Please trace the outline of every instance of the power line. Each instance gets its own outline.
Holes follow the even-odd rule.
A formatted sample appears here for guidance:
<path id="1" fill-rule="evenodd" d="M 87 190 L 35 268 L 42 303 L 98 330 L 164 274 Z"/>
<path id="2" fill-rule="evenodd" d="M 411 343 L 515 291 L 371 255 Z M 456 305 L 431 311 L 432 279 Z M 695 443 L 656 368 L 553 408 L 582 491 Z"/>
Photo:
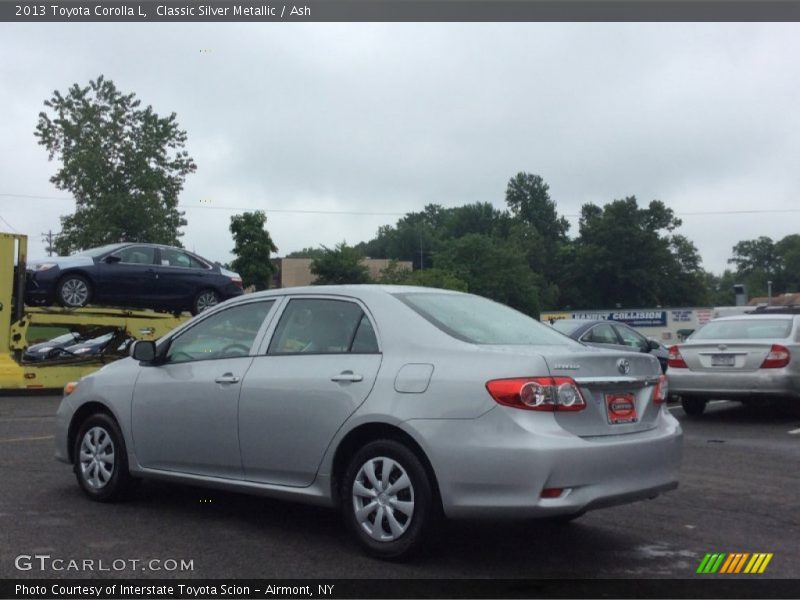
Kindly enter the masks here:
<path id="1" fill-rule="evenodd" d="M 405 216 L 409 212 L 380 212 L 349 210 L 286 209 L 274 209 L 270 208 L 227 206 L 223 205 L 215 206 L 208 204 L 201 205 L 179 204 L 178 208 L 242 211 L 262 210 L 273 213 L 319 214 L 342 215 L 387 216 Z M 744 214 L 759 214 L 792 213 L 800 212 L 800 208 L 787 208 L 783 209 L 760 209 L 738 210 L 702 211 L 675 213 L 675 217 L 733 215 Z M 74 198 L 66 197 L 28 195 L 5 193 L 0 193 L 0 197 L 6 197 L 49 200 L 74 201 Z M 570 218 L 579 218 L 580 214 L 566 214 L 562 216 Z"/>
<path id="2" fill-rule="evenodd" d="M 1 221 L 15 233 L 19 233 L 18 230 L 17 230 L 1 216 L 0 217 L 0 221 Z"/>

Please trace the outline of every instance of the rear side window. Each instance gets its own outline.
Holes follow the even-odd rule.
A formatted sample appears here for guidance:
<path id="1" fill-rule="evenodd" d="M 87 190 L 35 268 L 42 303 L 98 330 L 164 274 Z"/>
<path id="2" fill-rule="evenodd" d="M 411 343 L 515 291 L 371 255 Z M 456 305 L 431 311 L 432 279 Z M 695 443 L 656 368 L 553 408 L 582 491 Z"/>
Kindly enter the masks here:
<path id="1" fill-rule="evenodd" d="M 750 319 L 742 319 L 711 321 L 689 337 L 693 340 L 702 339 L 718 339 L 722 340 L 747 339 L 784 339 L 790 335 L 793 321 L 789 319 L 771 319 L 754 318 Z"/>
<path id="2" fill-rule="evenodd" d="M 161 262 L 162 266 L 179 267 L 197 269 L 205 269 L 206 265 L 202 263 L 187 253 L 177 250 L 169 248 L 161 248 Z"/>
<path id="3" fill-rule="evenodd" d="M 526 315 L 499 303 L 475 295 L 452 293 L 446 294 L 413 292 L 393 294 L 401 301 L 438 328 L 455 338 L 475 344 L 520 345 L 559 345 L 578 344 L 564 335 Z"/>
<path id="4" fill-rule="evenodd" d="M 378 353 L 377 342 L 371 323 L 358 304 L 347 301 L 324 299 L 300 299 L 291 300 L 284 311 L 273 335 L 268 351 L 270 355 L 306 354 Z"/>

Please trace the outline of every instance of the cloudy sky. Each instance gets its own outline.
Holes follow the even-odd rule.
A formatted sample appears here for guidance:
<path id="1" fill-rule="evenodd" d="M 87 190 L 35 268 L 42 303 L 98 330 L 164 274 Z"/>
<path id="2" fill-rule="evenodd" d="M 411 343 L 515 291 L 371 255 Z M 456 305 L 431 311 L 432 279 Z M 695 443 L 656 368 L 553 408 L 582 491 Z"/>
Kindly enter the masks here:
<path id="1" fill-rule="evenodd" d="M 72 199 L 48 182 L 57 167 L 32 135 L 44 100 L 53 93 L 102 74 L 162 114 L 176 112 L 199 170 L 188 178 L 180 201 L 188 219 L 183 244 L 211 260 L 230 259 L 229 216 L 244 209 L 266 209 L 269 229 L 282 255 L 303 247 L 369 240 L 379 227 L 429 203 L 453 206 L 485 200 L 502 209 L 507 180 L 520 170 L 539 174 L 548 182 L 560 213 L 574 217 L 584 202 L 602 203 L 633 194 L 643 203 L 660 198 L 684 220 L 681 231 L 698 246 L 706 269 L 721 273 L 736 241 L 764 235 L 777 239 L 800 230 L 800 133 L 799 24 L 157 24 L 0 24 L 0 29 L 0 133 L 0 230 L 13 229 L 31 236 L 31 257 L 44 255 L 40 232 L 59 229 L 59 216 L 73 211 Z M 339 211 L 335 215 L 292 211 Z"/>

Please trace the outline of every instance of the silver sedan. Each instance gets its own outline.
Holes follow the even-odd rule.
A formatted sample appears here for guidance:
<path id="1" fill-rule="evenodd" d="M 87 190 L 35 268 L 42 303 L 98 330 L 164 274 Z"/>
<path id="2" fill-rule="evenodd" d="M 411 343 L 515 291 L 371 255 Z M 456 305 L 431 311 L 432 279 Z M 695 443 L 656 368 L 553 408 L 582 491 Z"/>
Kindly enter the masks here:
<path id="1" fill-rule="evenodd" d="M 650 498 L 676 487 L 682 440 L 681 427 L 664 406 L 668 390 L 657 360 L 649 355 L 591 349 L 506 306 L 470 294 L 400 286 L 330 286 L 273 290 L 228 301 L 182 325 L 157 343 L 139 341 L 131 349 L 132 356 L 111 364 L 67 387 L 58 414 L 56 458 L 73 465 L 80 486 L 92 500 L 109 501 L 124 497 L 139 478 L 156 478 L 340 507 L 350 530 L 370 554 L 395 559 L 418 549 L 438 517 L 552 517 L 567 521 L 592 509 Z"/>
<path id="2" fill-rule="evenodd" d="M 683 408 L 688 415 L 697 416 L 703 413 L 708 400 L 714 398 L 738 400 L 755 403 L 771 398 L 789 398 L 800 401 L 800 361 L 796 360 L 800 352 L 800 315 L 772 311 L 760 313 L 714 319 L 691 335 L 684 343 L 671 347 L 668 364 L 671 392 L 681 397 Z"/>

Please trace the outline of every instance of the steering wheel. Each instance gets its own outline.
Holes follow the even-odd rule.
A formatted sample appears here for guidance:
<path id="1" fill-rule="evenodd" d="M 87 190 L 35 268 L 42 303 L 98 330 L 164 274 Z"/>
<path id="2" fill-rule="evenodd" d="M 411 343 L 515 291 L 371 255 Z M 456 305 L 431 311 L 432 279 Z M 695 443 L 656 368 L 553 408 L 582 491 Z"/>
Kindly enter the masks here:
<path id="1" fill-rule="evenodd" d="M 250 351 L 250 347 L 240 343 L 234 343 L 226 346 L 220 350 L 219 355 L 221 357 L 230 357 L 247 356 Z M 227 356 L 229 352 L 233 350 L 238 350 L 242 352 L 240 353 L 238 352 L 232 356 Z"/>

